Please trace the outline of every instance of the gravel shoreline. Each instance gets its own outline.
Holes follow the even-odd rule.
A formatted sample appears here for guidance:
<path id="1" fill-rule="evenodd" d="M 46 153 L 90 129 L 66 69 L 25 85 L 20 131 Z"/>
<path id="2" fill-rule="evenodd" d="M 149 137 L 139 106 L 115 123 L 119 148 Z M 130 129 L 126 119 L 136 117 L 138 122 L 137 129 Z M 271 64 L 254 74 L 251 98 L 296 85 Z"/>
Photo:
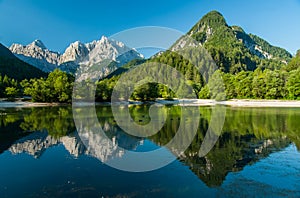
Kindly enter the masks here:
<path id="1" fill-rule="evenodd" d="M 202 99 L 190 99 L 170 100 L 158 99 L 154 102 L 146 102 L 151 104 L 155 103 L 163 105 L 168 105 L 191 106 L 206 106 L 223 105 L 235 107 L 300 107 L 300 101 L 276 100 L 263 100 L 241 99 L 236 99 L 225 101 L 206 100 Z M 35 107 L 58 106 L 62 106 L 67 104 L 53 103 L 45 103 L 25 102 L 19 101 L 13 102 L 1 101 L 0 103 L 0 107 L 2 108 L 6 108 L 29 107 Z M 142 102 L 123 102 L 119 104 L 121 105 L 132 104 L 142 104 Z M 106 102 L 104 103 L 96 103 L 96 105 L 99 105 L 104 104 L 108 105 L 111 104 Z M 93 103 L 88 103 L 86 105 L 90 105 Z"/>

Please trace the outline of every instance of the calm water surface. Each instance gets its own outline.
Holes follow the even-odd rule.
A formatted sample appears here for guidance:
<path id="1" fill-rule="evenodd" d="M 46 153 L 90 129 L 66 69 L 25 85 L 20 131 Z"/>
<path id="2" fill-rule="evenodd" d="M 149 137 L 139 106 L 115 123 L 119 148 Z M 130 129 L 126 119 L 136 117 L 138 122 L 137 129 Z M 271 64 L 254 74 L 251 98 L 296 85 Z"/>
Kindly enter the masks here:
<path id="1" fill-rule="evenodd" d="M 64 107 L 14 108 L 0 109 L 0 197 L 205 197 L 209 196 L 224 197 L 239 197 L 243 196 L 258 197 L 268 197 L 281 196 L 300 197 L 300 108 L 226 108 L 226 119 L 221 136 L 211 152 L 202 159 L 197 155 L 208 127 L 213 107 L 192 107 L 201 112 L 197 134 L 187 150 L 174 162 L 158 170 L 142 173 L 133 173 L 117 170 L 106 165 L 106 161 L 111 159 L 120 158 L 124 155 L 125 149 L 140 152 L 154 150 L 168 143 L 176 133 L 182 118 L 189 122 L 195 121 L 193 117 L 181 114 L 181 107 L 176 106 L 162 107 L 158 109 L 158 115 L 167 113 L 166 122 L 158 133 L 147 138 L 134 137 L 121 130 L 115 120 L 110 106 L 97 106 L 97 113 L 98 120 L 106 134 L 112 140 L 112 144 L 105 142 L 99 134 L 91 133 L 88 128 L 77 132 L 73 119 L 71 107 Z M 152 121 L 149 116 L 149 106 L 145 105 L 130 106 L 130 113 L 134 123 L 144 125 Z M 83 135 L 88 138 L 88 145 L 82 139 Z M 80 111 L 85 112 L 85 106 Z M 187 124 L 187 134 L 189 129 Z"/>

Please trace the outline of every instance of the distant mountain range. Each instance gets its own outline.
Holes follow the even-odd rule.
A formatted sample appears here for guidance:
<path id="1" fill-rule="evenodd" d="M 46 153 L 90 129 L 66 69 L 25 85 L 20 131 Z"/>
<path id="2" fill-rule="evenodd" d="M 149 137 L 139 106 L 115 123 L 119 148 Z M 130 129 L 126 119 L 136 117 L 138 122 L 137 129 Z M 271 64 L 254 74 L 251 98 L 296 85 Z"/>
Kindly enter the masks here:
<path id="1" fill-rule="evenodd" d="M 63 54 L 56 52 L 51 51 L 45 47 L 42 41 L 36 40 L 29 44 L 25 46 L 18 44 L 14 44 L 9 48 L 17 57 L 25 62 L 34 66 L 45 72 L 50 72 L 57 68 L 67 72 L 74 73 L 79 66 L 90 67 L 99 63 L 107 59 L 115 61 L 117 65 L 122 65 L 134 59 L 140 59 L 144 57 L 135 50 L 128 47 L 121 42 L 115 41 L 102 36 L 100 40 L 96 40 L 92 42 L 84 44 L 78 41 L 70 44 Z"/>
<path id="2" fill-rule="evenodd" d="M 24 75 L 17 78 L 39 76 L 44 74 L 38 71 L 29 72 L 35 75 L 29 75 L 28 70 L 31 65 L 45 72 L 50 72 L 57 68 L 65 72 L 73 73 L 80 67 L 86 72 L 91 70 L 94 76 L 98 76 L 102 77 L 109 74 L 121 66 L 135 59 L 142 59 L 145 57 L 133 49 L 127 47 L 124 43 L 112 40 L 102 35 L 101 40 L 96 40 L 89 43 L 82 43 L 78 41 L 70 44 L 63 54 L 49 50 L 40 40 L 36 40 L 27 45 L 15 44 L 11 45 L 9 49 L 13 54 L 7 52 L 1 44 L 2 68 L 0 72 L 3 74 L 8 74 L 13 77 L 12 71 L 18 71 Z M 268 68 L 279 68 L 287 63 L 291 60 L 292 56 L 287 50 L 273 46 L 263 39 L 255 35 L 246 33 L 241 27 L 228 25 L 222 14 L 216 11 L 212 11 L 207 14 L 197 23 L 192 28 L 187 35 L 193 38 L 201 44 L 211 55 L 220 69 L 224 72 L 236 73 L 242 71 L 254 71 L 257 67 Z M 104 62 L 104 60 L 113 60 L 114 64 L 99 71 L 94 66 Z M 183 36 L 169 49 L 176 52 L 176 44 L 180 44 L 180 47 L 187 47 L 181 44 L 185 42 Z M 20 68 L 10 66 L 3 69 L 6 62 L 12 58 L 16 60 L 14 65 Z M 164 52 L 156 56 L 164 56 Z M 16 57 L 21 60 L 17 61 Z"/>

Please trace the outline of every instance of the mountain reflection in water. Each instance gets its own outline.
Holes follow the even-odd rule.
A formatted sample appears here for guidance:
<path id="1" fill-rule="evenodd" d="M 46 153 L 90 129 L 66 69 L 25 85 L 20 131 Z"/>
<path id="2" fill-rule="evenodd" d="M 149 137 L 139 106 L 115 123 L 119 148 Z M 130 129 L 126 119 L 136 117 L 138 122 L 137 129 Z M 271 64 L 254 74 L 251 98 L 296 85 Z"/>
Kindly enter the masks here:
<path id="1" fill-rule="evenodd" d="M 166 122 L 161 130 L 156 134 L 147 138 L 140 138 L 129 135 L 120 129 L 115 120 L 110 106 L 97 106 L 97 113 L 98 119 L 106 135 L 111 141 L 94 132 L 87 130 L 78 135 L 73 119 L 71 107 L 49 107 L 14 109 L 1 109 L 0 124 L 0 154 L 8 150 L 13 154 L 27 153 L 35 158 L 40 158 L 48 148 L 59 145 L 63 145 L 68 152 L 75 158 L 86 155 L 99 159 L 102 163 L 114 158 L 121 158 L 127 150 L 137 151 L 143 149 L 145 142 L 147 142 L 147 146 L 146 150 L 151 150 L 167 144 L 175 135 L 180 123 L 180 119 L 194 120 L 186 115 L 181 118 L 181 107 L 175 106 L 161 107 L 161 112 L 166 107 L 168 114 Z M 217 143 L 209 154 L 201 158 L 197 155 L 209 124 L 211 113 L 213 107 L 192 107 L 200 109 L 201 114 L 198 131 L 193 141 L 185 152 L 181 154 L 178 160 L 188 167 L 192 172 L 208 186 L 221 186 L 229 172 L 237 172 L 242 170 L 246 166 L 264 158 L 268 157 L 271 153 L 279 151 L 293 144 L 300 148 L 300 142 L 299 127 L 300 113 L 299 109 L 287 108 L 227 108 L 227 113 L 223 131 Z M 134 121 L 139 124 L 146 124 L 151 121 L 148 114 L 149 106 L 145 105 L 135 105 L 130 107 L 130 112 Z M 88 143 L 83 143 L 81 137 L 88 138 Z M 170 152 L 176 152 L 170 148 Z"/>

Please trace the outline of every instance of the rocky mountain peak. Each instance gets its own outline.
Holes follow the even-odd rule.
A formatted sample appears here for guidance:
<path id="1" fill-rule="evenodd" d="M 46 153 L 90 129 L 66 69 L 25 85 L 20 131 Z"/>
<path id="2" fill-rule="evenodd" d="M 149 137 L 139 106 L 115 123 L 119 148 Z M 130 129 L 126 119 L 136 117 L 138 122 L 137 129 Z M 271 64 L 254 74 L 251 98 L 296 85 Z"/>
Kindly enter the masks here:
<path id="1" fill-rule="evenodd" d="M 109 42 L 109 39 L 105 36 L 103 35 L 99 41 L 101 43 L 105 43 Z"/>
<path id="2" fill-rule="evenodd" d="M 70 44 L 70 46 L 66 49 L 64 53 L 61 57 L 59 63 L 60 61 L 60 64 L 72 61 L 76 63 L 78 63 L 84 60 L 88 54 L 89 52 L 89 51 L 85 45 L 86 44 L 81 43 L 80 41 L 76 41 L 76 42 Z"/>
<path id="3" fill-rule="evenodd" d="M 134 50 L 128 47 L 123 43 L 118 41 L 112 40 L 104 36 L 102 36 L 100 40 L 95 43 L 93 42 L 89 44 L 86 45 L 88 46 L 92 46 L 95 48 L 90 47 L 90 51 L 89 55 L 88 64 L 91 65 L 102 61 L 106 59 L 117 61 L 117 59 L 120 55 L 127 54 L 130 52 L 134 52 L 130 55 L 135 58 L 134 59 L 138 58 L 142 58 L 143 56 Z"/>
<path id="4" fill-rule="evenodd" d="M 39 40 L 36 40 L 31 43 L 25 46 L 18 44 L 14 44 L 9 48 L 12 53 L 20 59 L 25 62 L 38 68 L 45 72 L 49 72 L 54 70 L 59 62 L 60 55 L 58 52 L 54 52 L 47 49 L 43 43 L 43 42 Z"/>
<path id="5" fill-rule="evenodd" d="M 43 49 L 41 50 L 46 50 L 47 48 L 46 47 L 41 40 L 35 39 L 37 40 L 35 40 L 30 44 L 29 45 L 33 47 L 37 47 Z"/>

